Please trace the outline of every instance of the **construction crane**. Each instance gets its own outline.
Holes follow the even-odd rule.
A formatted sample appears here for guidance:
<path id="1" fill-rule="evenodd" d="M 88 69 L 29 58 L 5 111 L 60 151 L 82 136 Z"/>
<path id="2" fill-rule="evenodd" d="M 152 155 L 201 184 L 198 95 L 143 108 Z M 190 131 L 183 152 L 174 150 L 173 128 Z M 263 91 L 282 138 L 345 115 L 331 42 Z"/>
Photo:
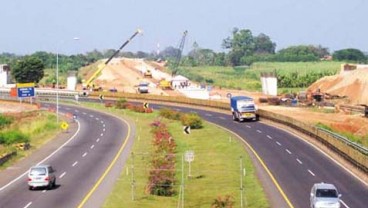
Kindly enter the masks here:
<path id="1" fill-rule="evenodd" d="M 177 73 L 178 67 L 180 63 L 182 55 L 182 53 L 184 46 L 187 33 L 189 33 L 186 31 L 188 30 L 184 31 L 181 41 L 179 45 L 178 51 L 176 55 L 175 60 L 173 67 L 172 76 L 176 75 Z"/>
<path id="2" fill-rule="evenodd" d="M 123 43 L 119 49 L 114 52 L 112 56 L 109 57 L 104 63 L 99 65 L 97 70 L 94 73 L 83 85 L 83 87 L 90 88 L 91 86 L 91 84 L 97 76 L 107 65 L 121 50 L 122 49 L 131 41 L 134 37 L 143 32 L 141 29 L 137 29 L 137 30 L 128 40 Z M 102 90 L 102 88 L 97 88 L 93 87 L 91 88 L 95 91 Z"/>

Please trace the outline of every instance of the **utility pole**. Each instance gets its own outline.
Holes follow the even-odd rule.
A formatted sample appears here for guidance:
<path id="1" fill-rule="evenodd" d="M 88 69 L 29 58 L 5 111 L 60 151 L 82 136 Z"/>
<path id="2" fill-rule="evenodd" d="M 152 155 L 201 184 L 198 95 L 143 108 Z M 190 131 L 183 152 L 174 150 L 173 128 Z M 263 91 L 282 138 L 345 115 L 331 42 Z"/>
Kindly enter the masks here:
<path id="1" fill-rule="evenodd" d="M 131 180 L 131 184 L 132 194 L 131 192 L 132 196 L 132 201 L 136 200 L 135 199 L 135 185 L 134 170 L 134 152 L 131 153 L 132 159 L 132 161 L 131 170 L 132 168 L 131 172 L 132 176 Z"/>
<path id="2" fill-rule="evenodd" d="M 244 190 L 243 185 L 243 159 L 241 155 L 240 158 L 240 200 L 241 200 L 240 202 L 241 208 L 243 208 L 243 188 Z"/>
<path id="3" fill-rule="evenodd" d="M 184 208 L 184 153 L 182 156 L 182 168 L 181 173 L 182 171 L 181 179 L 181 183 L 179 192 L 179 196 L 177 208 Z"/>

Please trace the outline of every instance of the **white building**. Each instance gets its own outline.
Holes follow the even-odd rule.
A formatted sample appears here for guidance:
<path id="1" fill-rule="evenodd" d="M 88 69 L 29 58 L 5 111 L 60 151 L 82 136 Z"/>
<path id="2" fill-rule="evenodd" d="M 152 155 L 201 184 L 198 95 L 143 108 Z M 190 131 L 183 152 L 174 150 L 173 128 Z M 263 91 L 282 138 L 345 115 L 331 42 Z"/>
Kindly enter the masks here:
<path id="1" fill-rule="evenodd" d="M 11 84 L 11 80 L 10 69 L 8 65 L 2 64 L 0 66 L 0 87 L 5 87 L 9 84 Z"/>
<path id="2" fill-rule="evenodd" d="M 176 75 L 178 76 L 173 77 L 171 81 L 172 83 L 172 87 L 176 89 L 179 88 L 184 88 L 189 86 L 190 85 L 189 80 L 189 79 L 181 75 Z"/>

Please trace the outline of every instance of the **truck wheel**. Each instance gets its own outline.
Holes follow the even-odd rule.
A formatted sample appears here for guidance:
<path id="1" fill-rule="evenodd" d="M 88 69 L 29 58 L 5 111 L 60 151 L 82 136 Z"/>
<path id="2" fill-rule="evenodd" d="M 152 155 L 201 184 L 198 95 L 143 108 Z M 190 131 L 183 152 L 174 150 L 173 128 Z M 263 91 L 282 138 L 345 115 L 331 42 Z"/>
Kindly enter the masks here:
<path id="1" fill-rule="evenodd" d="M 232 115 L 233 121 L 237 121 L 237 119 L 234 113 Z"/>

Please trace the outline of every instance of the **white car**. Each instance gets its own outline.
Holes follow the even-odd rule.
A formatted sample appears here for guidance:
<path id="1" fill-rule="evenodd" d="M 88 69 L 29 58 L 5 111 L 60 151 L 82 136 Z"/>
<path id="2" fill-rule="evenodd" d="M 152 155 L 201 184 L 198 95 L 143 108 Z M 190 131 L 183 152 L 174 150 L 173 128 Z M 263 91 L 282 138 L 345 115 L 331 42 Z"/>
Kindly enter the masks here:
<path id="1" fill-rule="evenodd" d="M 31 167 L 28 173 L 28 184 L 30 191 L 34 188 L 41 187 L 45 187 L 49 189 L 51 189 L 56 186 L 56 182 L 55 171 L 50 165 L 39 165 Z"/>
<path id="2" fill-rule="evenodd" d="M 332 184 L 325 183 L 321 182 L 323 183 L 318 183 L 314 184 L 311 190 L 310 197 L 310 207 L 313 208 L 340 208 L 341 204 L 340 205 L 340 200 L 341 194 L 339 194 L 336 187 Z"/>
<path id="3" fill-rule="evenodd" d="M 138 85 L 138 92 L 141 93 L 148 93 L 149 92 L 148 88 L 149 84 L 150 83 L 142 82 Z"/>

